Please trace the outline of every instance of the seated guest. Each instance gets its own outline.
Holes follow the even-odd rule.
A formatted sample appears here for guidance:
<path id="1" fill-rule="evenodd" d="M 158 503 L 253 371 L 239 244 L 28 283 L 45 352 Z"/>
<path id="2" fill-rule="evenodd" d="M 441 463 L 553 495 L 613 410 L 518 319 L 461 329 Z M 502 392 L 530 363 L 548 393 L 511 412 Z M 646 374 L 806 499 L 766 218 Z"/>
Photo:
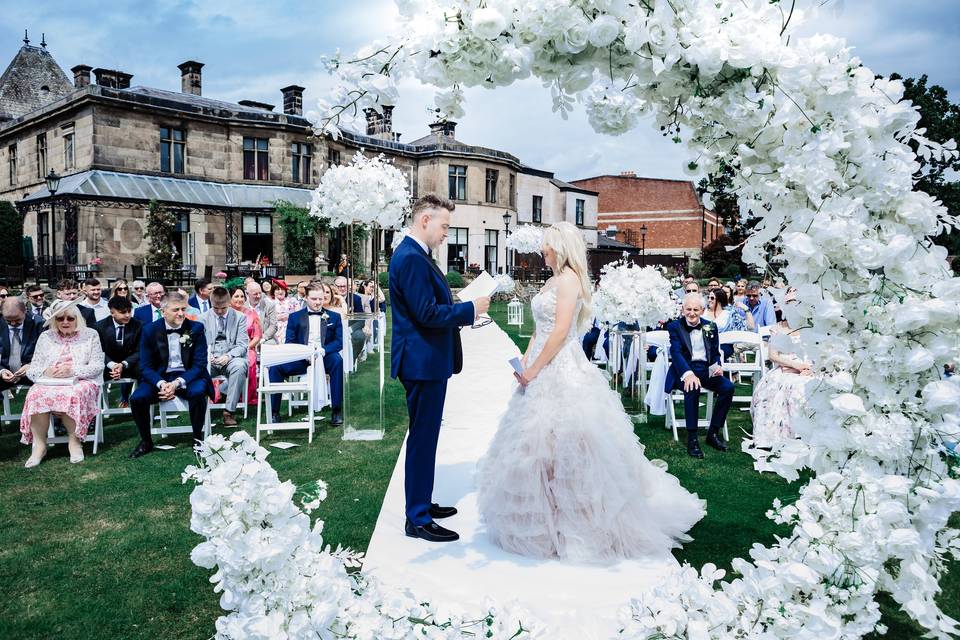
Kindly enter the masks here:
<path id="1" fill-rule="evenodd" d="M 727 305 L 726 293 L 720 287 L 715 287 L 708 290 L 707 297 L 707 306 L 703 313 L 702 318 L 709 320 L 716 324 L 719 332 L 724 332 L 730 319 L 730 312 L 726 309 Z"/>
<path id="2" fill-rule="evenodd" d="M 135 308 L 140 306 L 146 303 L 145 284 L 142 280 L 134 280 L 131 284 L 131 290 L 130 292 Z"/>
<path id="3" fill-rule="evenodd" d="M 96 322 L 102 320 L 110 315 L 107 302 L 102 296 L 103 289 L 99 280 L 91 277 L 86 279 L 83 284 L 83 291 L 84 295 L 83 300 L 78 304 L 82 307 L 87 307 L 93 310 Z"/>
<path id="4" fill-rule="evenodd" d="M 299 281 L 296 286 L 296 295 L 291 297 L 297 301 L 301 308 L 305 305 L 306 292 L 306 286 L 309 284 L 308 281 Z"/>
<path id="5" fill-rule="evenodd" d="M 188 302 L 189 306 L 196 308 L 202 316 L 211 309 L 211 302 L 210 297 L 215 286 L 208 279 L 202 278 L 196 281 L 195 286 L 195 293 L 189 298 Z"/>
<path id="6" fill-rule="evenodd" d="M 684 393 L 684 407 L 689 455 L 696 458 L 704 457 L 697 439 L 700 391 L 702 387 L 714 392 L 716 396 L 706 440 L 707 444 L 720 451 L 727 451 L 727 443 L 720 437 L 720 430 L 724 424 L 731 404 L 734 391 L 734 384 L 722 375 L 721 354 L 719 347 L 717 325 L 701 318 L 703 311 L 700 294 L 692 291 L 683 297 L 682 316 L 667 324 L 670 340 L 671 365 L 665 380 L 665 393 L 681 389 Z"/>
<path id="7" fill-rule="evenodd" d="M 259 316 L 256 311 L 247 304 L 247 297 L 244 287 L 237 286 L 230 290 L 230 302 L 232 309 L 243 315 L 246 319 L 246 327 L 248 339 L 248 350 L 247 354 L 248 370 L 247 380 L 249 404 L 254 405 L 258 404 L 257 396 L 258 376 L 258 350 L 263 337 Z"/>
<path id="8" fill-rule="evenodd" d="M 178 287 L 174 290 L 185 298 L 188 302 L 185 311 L 185 318 L 198 322 L 201 321 L 201 313 L 199 309 L 189 303 L 189 296 L 185 289 Z"/>
<path id="9" fill-rule="evenodd" d="M 133 309 L 131 301 L 127 297 L 113 296 L 108 303 L 111 316 L 96 323 L 95 328 L 99 335 L 106 360 L 103 376 L 105 380 L 117 380 L 121 378 L 139 379 L 140 375 L 139 361 L 140 357 L 140 342 L 142 323 L 133 317 Z M 121 408 L 129 407 L 130 384 L 124 383 L 121 387 Z"/>
<path id="10" fill-rule="evenodd" d="M 748 309 L 753 316 L 755 321 L 755 328 L 771 326 L 776 325 L 776 317 L 773 302 L 771 297 L 761 290 L 760 284 L 756 281 L 751 281 L 746 286 L 746 292 L 745 299 Z"/>
<path id="11" fill-rule="evenodd" d="M 115 281 L 110 287 L 108 298 L 108 301 L 114 297 L 121 297 L 126 298 L 131 301 L 131 308 L 133 309 L 139 306 L 134 300 L 130 290 L 130 285 L 128 285 L 127 281 L 121 278 Z"/>
<path id="12" fill-rule="evenodd" d="M 211 310 L 201 316 L 205 328 L 208 351 L 209 370 L 212 376 L 225 376 L 227 380 L 226 405 L 222 418 L 224 426 L 237 426 L 235 412 L 243 390 L 247 384 L 249 339 L 247 331 L 247 319 L 244 313 L 231 308 L 230 294 L 224 287 L 215 287 L 209 297 Z"/>
<path id="13" fill-rule="evenodd" d="M 213 396 L 213 387 L 207 365 L 207 347 L 203 324 L 185 318 L 187 297 L 173 291 L 161 299 L 162 318 L 144 326 L 141 333 L 140 362 L 141 373 L 140 382 L 129 401 L 141 440 L 129 457 L 138 458 L 153 451 L 151 428 L 150 406 L 178 396 L 187 400 L 194 440 L 199 443 L 203 438 L 208 396 Z"/>
<path id="14" fill-rule="evenodd" d="M 348 278 L 344 276 L 339 276 L 335 278 L 333 285 L 336 292 L 344 301 L 343 307 L 345 312 L 359 313 L 363 313 L 363 302 L 361 297 L 358 293 L 350 292 Z M 352 350 L 352 354 L 355 356 L 359 355 L 362 351 L 365 340 L 363 332 L 364 324 L 364 320 L 360 319 L 349 319 L 347 315 L 342 315 L 342 318 L 347 320 Z"/>
<path id="15" fill-rule="evenodd" d="M 783 320 L 771 329 L 771 339 L 768 351 L 770 360 L 775 367 L 763 376 L 755 386 L 751 406 L 751 413 L 753 420 L 753 439 L 756 447 L 769 448 L 776 442 L 794 437 L 791 422 L 802 410 L 805 400 L 804 388 L 812 375 L 811 363 L 802 358 L 798 331 L 791 328 L 787 321 Z M 787 336 L 794 346 L 791 352 L 781 350 L 776 347 L 778 335 Z M 784 305 L 797 303 L 795 290 L 790 288 L 784 296 Z"/>
<path id="16" fill-rule="evenodd" d="M 332 414 L 331 425 L 338 426 L 343 424 L 342 408 L 343 390 L 342 330 L 340 315 L 334 311 L 324 309 L 323 305 L 331 296 L 331 291 L 318 284 L 310 284 L 307 288 L 307 301 L 306 308 L 291 314 L 289 318 L 285 340 L 286 344 L 316 345 L 323 348 L 323 360 L 325 371 L 330 377 Z M 271 382 L 281 382 L 291 375 L 302 375 L 307 372 L 308 360 L 294 362 L 270 367 L 269 378 Z M 271 398 L 271 418 L 273 422 L 279 422 L 280 394 L 273 394 Z"/>
<path id="17" fill-rule="evenodd" d="M 59 300 L 51 306 L 47 329 L 39 337 L 27 375 L 34 383 L 25 397 L 20 424 L 23 444 L 33 444 L 32 452 L 24 467 L 29 468 L 39 465 L 47 451 L 46 441 L 51 414 L 60 417 L 66 429 L 71 463 L 80 463 L 84 458 L 82 443 L 90 424 L 98 414 L 99 387 L 97 380 L 102 375 L 104 356 L 97 331 L 87 327 L 75 301 Z M 46 384 L 51 379 L 71 380 L 68 384 L 60 385 Z"/>
<path id="18" fill-rule="evenodd" d="M 301 309 L 302 305 L 298 300 L 288 295 L 288 286 L 286 282 L 282 280 L 275 280 L 273 292 L 276 305 L 277 331 L 276 338 L 277 344 L 282 344 L 285 340 L 285 334 L 288 321 L 289 315 Z"/>
<path id="19" fill-rule="evenodd" d="M 45 301 L 45 297 L 43 289 L 40 285 L 36 284 L 26 287 L 25 294 L 27 307 L 26 308 L 27 313 L 37 324 L 41 325 L 45 322 L 44 313 L 49 306 Z"/>
<path id="20" fill-rule="evenodd" d="M 274 298 L 274 290 L 273 279 L 267 278 L 261 281 L 261 289 L 265 297 Z"/>
<path id="21" fill-rule="evenodd" d="M 276 344 L 277 325 L 276 312 L 276 306 L 274 301 L 263 293 L 261 286 L 254 281 L 247 284 L 245 288 L 247 299 L 247 304 L 256 311 L 259 318 L 262 331 L 262 344 Z"/>
<path id="22" fill-rule="evenodd" d="M 43 325 L 27 314 L 26 307 L 21 299 L 9 297 L 0 302 L 0 312 L 3 316 L 0 320 L 0 393 L 17 385 L 30 385 L 30 380 L 26 376 Z"/>
<path id="23" fill-rule="evenodd" d="M 63 279 L 56 284 L 56 292 L 57 300 L 67 302 L 78 301 L 80 293 L 79 287 L 75 280 Z M 96 322 L 96 316 L 94 310 L 86 306 L 78 306 L 77 310 L 81 315 L 84 320 L 86 327 L 93 327 Z M 45 319 L 48 319 L 51 312 L 52 307 L 45 312 Z"/>
<path id="24" fill-rule="evenodd" d="M 145 294 L 144 303 L 137 307 L 133 316 L 145 326 L 161 318 L 162 316 L 162 302 L 165 293 L 165 289 L 163 285 L 157 282 L 150 282 L 145 289 Z"/>

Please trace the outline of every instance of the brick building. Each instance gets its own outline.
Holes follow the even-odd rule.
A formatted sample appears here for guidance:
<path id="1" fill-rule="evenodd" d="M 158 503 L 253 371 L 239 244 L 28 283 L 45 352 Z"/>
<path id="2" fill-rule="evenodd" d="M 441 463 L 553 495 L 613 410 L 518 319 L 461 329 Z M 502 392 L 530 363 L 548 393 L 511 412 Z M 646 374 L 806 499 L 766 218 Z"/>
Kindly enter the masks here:
<path id="1" fill-rule="evenodd" d="M 598 192 L 598 229 L 619 241 L 643 248 L 648 263 L 675 263 L 670 258 L 697 257 L 704 246 L 723 233 L 723 229 L 714 213 L 704 207 L 696 191 L 694 183 L 687 181 L 637 177 L 633 172 L 624 172 L 619 175 L 606 175 L 570 181 L 574 185 Z"/>

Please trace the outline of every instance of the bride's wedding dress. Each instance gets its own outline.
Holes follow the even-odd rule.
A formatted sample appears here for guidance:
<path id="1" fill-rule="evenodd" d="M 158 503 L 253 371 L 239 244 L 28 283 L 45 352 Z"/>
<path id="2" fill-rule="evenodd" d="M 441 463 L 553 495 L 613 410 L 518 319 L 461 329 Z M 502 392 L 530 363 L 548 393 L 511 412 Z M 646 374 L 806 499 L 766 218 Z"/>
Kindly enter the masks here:
<path id="1" fill-rule="evenodd" d="M 663 556 L 690 539 L 685 533 L 705 515 L 705 502 L 683 488 L 675 477 L 648 461 L 617 393 L 611 390 L 603 373 L 586 359 L 573 325 L 562 348 L 526 388 L 515 392 L 487 453 L 478 463 L 477 482 L 480 513 L 494 542 L 508 551 L 539 558 L 560 558 L 580 562 L 600 563 L 641 556 Z M 550 282 L 533 299 L 531 305 L 536 324 L 535 338 L 527 362 L 534 363 L 554 328 L 557 293 Z M 574 319 L 583 303 L 578 301 Z"/>

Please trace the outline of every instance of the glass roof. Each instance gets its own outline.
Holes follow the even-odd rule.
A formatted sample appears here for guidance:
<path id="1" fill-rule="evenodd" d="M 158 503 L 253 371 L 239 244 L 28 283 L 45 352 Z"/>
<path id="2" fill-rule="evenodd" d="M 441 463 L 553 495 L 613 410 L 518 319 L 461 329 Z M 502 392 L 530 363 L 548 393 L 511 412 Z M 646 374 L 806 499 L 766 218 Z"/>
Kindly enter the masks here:
<path id="1" fill-rule="evenodd" d="M 63 177 L 56 195 L 88 196 L 97 198 L 148 201 L 154 199 L 167 203 L 190 205 L 198 207 L 253 209 L 272 209 L 276 200 L 284 200 L 299 206 L 308 207 L 312 198 L 311 189 L 263 185 L 225 184 L 176 178 L 93 170 Z M 45 185 L 25 198 L 23 202 L 31 202 L 48 198 L 50 194 Z"/>

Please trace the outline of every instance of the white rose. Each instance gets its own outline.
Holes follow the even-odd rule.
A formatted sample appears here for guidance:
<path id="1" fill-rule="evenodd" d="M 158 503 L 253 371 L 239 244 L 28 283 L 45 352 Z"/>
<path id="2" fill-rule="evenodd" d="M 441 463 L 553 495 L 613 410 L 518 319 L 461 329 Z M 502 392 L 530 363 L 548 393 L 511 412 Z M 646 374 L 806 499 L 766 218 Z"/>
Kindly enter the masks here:
<path id="1" fill-rule="evenodd" d="M 216 550 L 213 544 L 209 541 L 198 544 L 191 552 L 191 561 L 196 565 L 203 568 L 210 569 L 214 568 L 217 563 Z"/>
<path id="2" fill-rule="evenodd" d="M 491 40 L 496 39 L 507 28 L 507 20 L 496 8 L 479 8 L 472 13 L 471 24 L 473 32 L 480 38 Z"/>
<path id="3" fill-rule="evenodd" d="M 831 401 L 831 406 L 838 412 L 844 415 L 855 416 L 861 416 L 867 413 L 862 399 L 857 395 L 850 393 L 845 393 L 834 397 Z"/>
<path id="4" fill-rule="evenodd" d="M 948 381 L 941 380 L 928 383 L 923 389 L 921 394 L 925 402 L 928 411 L 935 414 L 956 412 L 960 407 L 960 389 L 954 384 Z"/>
<path id="5" fill-rule="evenodd" d="M 620 32 L 621 24 L 619 20 L 612 16 L 604 14 L 600 16 L 592 22 L 588 30 L 588 41 L 595 47 L 600 48 L 608 46 L 615 41 Z"/>
<path id="6" fill-rule="evenodd" d="M 687 640 L 710 640 L 709 629 L 705 621 L 698 620 L 693 620 L 688 623 L 686 628 L 687 636 Z"/>
<path id="7" fill-rule="evenodd" d="M 933 354 L 925 348 L 919 346 L 914 348 L 908 353 L 904 363 L 906 371 L 913 373 L 917 373 L 928 369 L 933 366 L 935 362 Z"/>

